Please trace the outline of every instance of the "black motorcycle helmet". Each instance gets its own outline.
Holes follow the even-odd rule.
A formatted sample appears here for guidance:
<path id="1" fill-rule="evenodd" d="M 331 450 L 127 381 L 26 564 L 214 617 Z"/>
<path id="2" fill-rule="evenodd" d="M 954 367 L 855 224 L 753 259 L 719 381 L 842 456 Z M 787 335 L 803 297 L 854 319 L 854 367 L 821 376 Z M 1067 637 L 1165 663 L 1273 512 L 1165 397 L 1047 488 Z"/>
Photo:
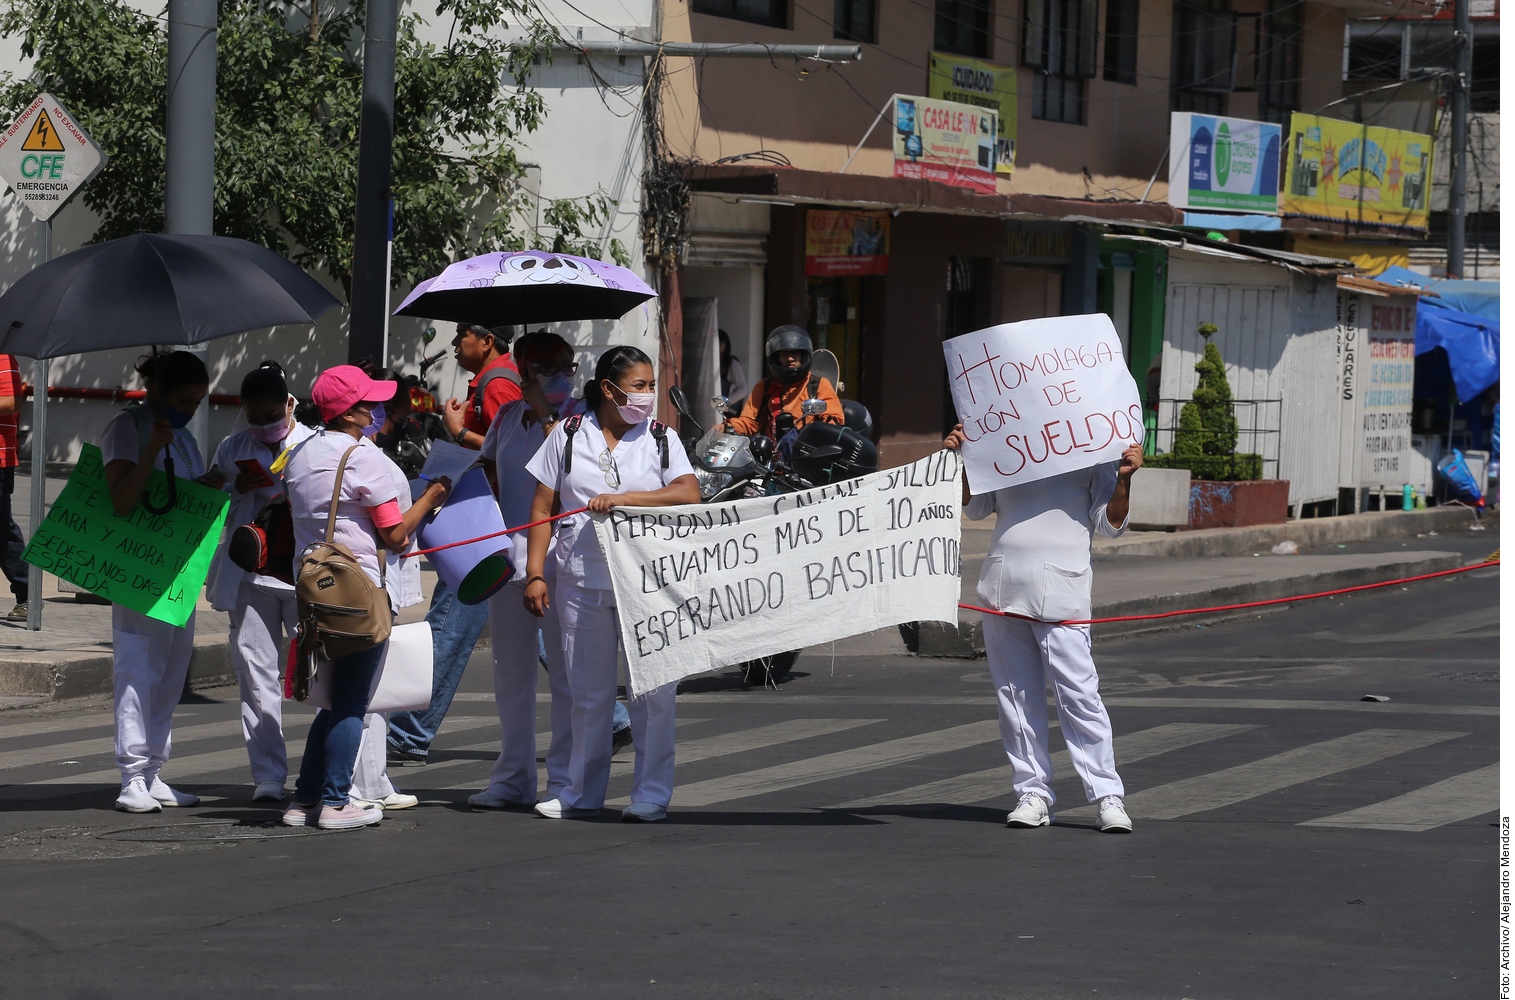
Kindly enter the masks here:
<path id="1" fill-rule="evenodd" d="M 784 384 L 794 384 L 806 380 L 810 374 L 813 345 L 808 333 L 802 328 L 794 325 L 784 325 L 773 330 L 766 339 L 765 350 L 768 371 L 771 377 Z M 803 356 L 800 366 L 792 371 L 779 366 L 777 356 L 780 352 L 799 351 Z"/>
<path id="2" fill-rule="evenodd" d="M 842 399 L 841 404 L 843 410 L 845 426 L 866 437 L 871 438 L 873 423 L 870 411 L 860 402 L 849 399 Z"/>
<path id="3" fill-rule="evenodd" d="M 817 421 L 806 425 L 796 437 L 791 458 L 791 466 L 796 473 L 812 485 L 819 486 L 843 481 L 878 471 L 878 451 L 869 439 L 847 427 Z"/>

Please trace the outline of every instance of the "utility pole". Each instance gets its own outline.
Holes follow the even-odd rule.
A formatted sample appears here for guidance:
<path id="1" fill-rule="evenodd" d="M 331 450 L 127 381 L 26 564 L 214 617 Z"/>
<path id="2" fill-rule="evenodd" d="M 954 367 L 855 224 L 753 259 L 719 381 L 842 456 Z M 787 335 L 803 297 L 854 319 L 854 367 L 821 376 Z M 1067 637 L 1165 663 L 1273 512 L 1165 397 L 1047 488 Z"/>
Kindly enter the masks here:
<path id="1" fill-rule="evenodd" d="M 1466 234 L 1466 207 L 1468 120 L 1472 46 L 1472 34 L 1469 0 L 1454 0 L 1455 77 L 1451 98 L 1451 165 L 1448 207 L 1447 277 L 1460 279 L 1463 275 Z"/>
<path id="2" fill-rule="evenodd" d="M 208 235 L 213 234 L 215 109 L 217 46 L 217 0 L 168 0 L 168 71 L 166 105 L 165 231 L 169 234 Z M 188 427 L 205 453 L 208 443 L 208 402 L 197 410 Z M 194 345 L 188 349 L 203 356 L 205 345 Z"/>
<path id="3" fill-rule="evenodd" d="M 366 13 L 356 201 L 355 239 L 350 299 L 348 360 L 353 362 L 366 357 L 382 365 L 389 300 L 389 240 L 398 0 L 369 0 Z"/>

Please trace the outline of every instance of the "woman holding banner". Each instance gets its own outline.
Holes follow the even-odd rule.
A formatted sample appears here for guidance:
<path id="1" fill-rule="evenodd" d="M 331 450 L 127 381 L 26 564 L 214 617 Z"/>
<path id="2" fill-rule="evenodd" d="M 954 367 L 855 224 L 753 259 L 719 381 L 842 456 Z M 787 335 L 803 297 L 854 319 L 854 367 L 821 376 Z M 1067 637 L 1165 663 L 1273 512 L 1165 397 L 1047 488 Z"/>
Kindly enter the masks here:
<path id="1" fill-rule="evenodd" d="M 267 361 L 245 376 L 241 384 L 242 410 L 248 427 L 226 438 L 216 450 L 213 467 L 235 476 L 228 488 L 233 502 L 227 517 L 228 529 L 212 563 L 207 580 L 207 594 L 213 608 L 230 614 L 229 646 L 240 695 L 242 728 L 253 780 L 253 801 L 282 801 L 288 772 L 285 741 L 282 729 L 282 674 L 287 644 L 294 637 L 297 620 L 294 586 L 272 577 L 244 571 L 231 561 L 227 552 L 233 528 L 250 523 L 269 502 L 284 493 L 283 476 L 272 470 L 280 453 L 308 438 L 313 431 L 294 418 L 296 400 L 289 392 L 283 369 L 277 362 Z"/>
<path id="2" fill-rule="evenodd" d="M 112 606 L 112 632 L 116 763 L 123 779 L 116 809 L 134 813 L 159 812 L 163 807 L 197 805 L 198 797 L 172 789 L 159 775 L 171 752 L 171 717 L 182 695 L 193 647 L 194 614 L 180 628 L 117 604 Z M 175 473 L 219 490 L 226 477 L 217 472 L 206 473 L 198 444 L 186 426 L 208 392 L 209 375 L 199 356 L 181 351 L 142 358 L 136 369 L 146 384 L 145 400 L 129 406 L 106 425 L 99 444 L 114 511 L 124 517 L 142 504 L 152 470 L 166 471 L 165 459 L 171 457 Z"/>
<path id="3" fill-rule="evenodd" d="M 444 481 L 433 482 L 408 511 L 400 512 L 397 485 L 379 449 L 363 443 L 364 431 L 374 424 L 374 405 L 393 397 L 398 383 L 371 379 L 357 366 L 341 365 L 321 373 L 311 392 L 325 425 L 291 454 L 285 473 L 298 553 L 324 537 L 334 492 L 338 498 L 333 539 L 347 548 L 375 585 L 383 587 L 376 537 L 390 552 L 403 552 L 423 516 L 442 501 L 449 489 Z M 318 711 L 312 723 L 291 805 L 282 818 L 285 825 L 340 830 L 370 825 L 382 820 L 382 808 L 352 802 L 350 793 L 369 693 L 388 642 L 331 661 L 331 708 Z"/>
<path id="4" fill-rule="evenodd" d="M 584 392 L 585 414 L 558 422 L 526 469 L 537 481 L 530 521 L 542 521 L 558 510 L 584 508 L 601 515 L 618 506 L 652 507 L 700 503 L 699 485 L 679 438 L 651 418 L 657 402 L 652 361 L 636 347 L 616 346 L 603 353 Z M 604 804 L 611 766 L 613 705 L 616 699 L 619 623 L 607 562 L 588 515 L 580 513 L 551 524 L 543 523 L 529 529 L 524 606 L 540 619 L 557 605 L 572 701 L 571 722 L 572 743 L 566 783 L 558 795 L 537 804 L 536 813 L 550 819 L 596 816 Z M 665 819 L 674 781 L 675 684 L 668 684 L 651 691 L 633 693 L 629 706 L 636 749 L 631 804 L 621 815 L 625 822 L 656 822 Z M 556 545 L 557 585 L 551 596 L 545 575 L 549 544 Z"/>

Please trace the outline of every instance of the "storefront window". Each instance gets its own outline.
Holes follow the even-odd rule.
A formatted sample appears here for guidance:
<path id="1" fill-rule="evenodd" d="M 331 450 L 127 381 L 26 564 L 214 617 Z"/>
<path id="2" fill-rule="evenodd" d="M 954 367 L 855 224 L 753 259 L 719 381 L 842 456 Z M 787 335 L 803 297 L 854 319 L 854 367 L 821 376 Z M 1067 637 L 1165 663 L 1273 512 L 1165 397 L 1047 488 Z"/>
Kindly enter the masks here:
<path id="1" fill-rule="evenodd" d="M 787 0 L 691 0 L 690 9 L 697 13 L 742 20 L 779 28 L 787 28 Z"/>

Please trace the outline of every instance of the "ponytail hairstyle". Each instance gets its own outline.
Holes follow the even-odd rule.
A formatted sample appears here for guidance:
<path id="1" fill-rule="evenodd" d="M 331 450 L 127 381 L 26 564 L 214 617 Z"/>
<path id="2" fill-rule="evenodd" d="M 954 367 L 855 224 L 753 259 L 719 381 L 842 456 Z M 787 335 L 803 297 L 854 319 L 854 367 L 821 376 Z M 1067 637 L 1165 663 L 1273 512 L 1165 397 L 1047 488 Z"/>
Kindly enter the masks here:
<path id="1" fill-rule="evenodd" d="M 257 368 L 247 373 L 241 383 L 240 394 L 244 401 L 250 398 L 259 400 L 283 402 L 290 396 L 284 370 L 278 362 L 271 360 L 266 360 Z"/>
<path id="2" fill-rule="evenodd" d="M 302 424 L 314 430 L 324 426 L 319 407 L 311 400 L 306 399 L 297 401 L 294 413 L 295 419 Z"/>
<path id="3" fill-rule="evenodd" d="M 136 373 L 143 379 L 151 393 L 160 401 L 165 395 L 186 386 L 209 385 L 209 376 L 205 364 L 198 355 L 184 350 L 146 355 L 140 358 L 135 368 Z"/>
<path id="4" fill-rule="evenodd" d="M 583 400 L 587 409 L 593 413 L 607 397 L 601 387 L 602 381 L 608 380 L 615 383 L 634 367 L 645 364 L 651 367 L 653 362 L 643 351 L 631 345 L 620 345 L 609 348 L 597 361 L 593 378 L 584 388 Z"/>

